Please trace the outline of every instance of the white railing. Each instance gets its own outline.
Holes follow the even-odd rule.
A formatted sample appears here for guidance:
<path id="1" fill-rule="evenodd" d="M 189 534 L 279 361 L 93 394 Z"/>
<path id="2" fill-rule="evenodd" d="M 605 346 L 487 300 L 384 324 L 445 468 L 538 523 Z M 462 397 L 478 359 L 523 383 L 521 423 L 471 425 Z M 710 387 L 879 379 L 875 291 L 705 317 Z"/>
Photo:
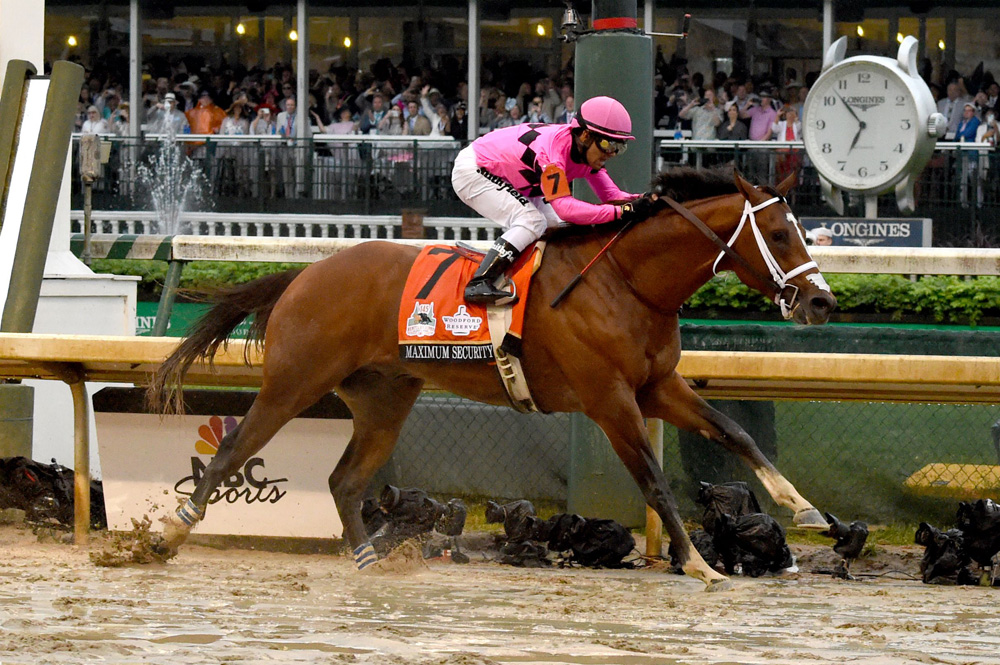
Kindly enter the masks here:
<path id="1" fill-rule="evenodd" d="M 320 238 L 369 237 L 400 237 L 402 218 L 397 215 L 347 215 L 189 212 L 180 215 L 180 233 L 211 236 L 256 236 Z M 154 211 L 94 211 L 91 216 L 94 233 L 142 235 L 159 233 Z M 498 225 L 480 217 L 426 217 L 423 221 L 424 227 L 435 230 L 437 239 L 470 237 L 475 238 L 484 230 L 491 238 Z M 84 212 L 80 210 L 73 210 L 70 214 L 72 233 L 83 233 Z"/>

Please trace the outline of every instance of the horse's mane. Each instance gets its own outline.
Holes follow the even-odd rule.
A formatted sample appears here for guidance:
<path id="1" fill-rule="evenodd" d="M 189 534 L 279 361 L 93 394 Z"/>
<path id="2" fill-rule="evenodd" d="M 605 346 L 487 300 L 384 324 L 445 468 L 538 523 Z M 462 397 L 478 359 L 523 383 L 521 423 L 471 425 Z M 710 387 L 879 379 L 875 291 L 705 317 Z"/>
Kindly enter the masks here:
<path id="1" fill-rule="evenodd" d="M 733 165 L 730 163 L 711 168 L 676 167 L 661 172 L 654 177 L 650 185 L 650 191 L 660 196 L 668 196 L 681 203 L 737 193 L 738 189 L 735 182 Z M 548 239 L 567 238 L 582 234 L 620 229 L 622 221 L 613 221 L 602 224 L 592 225 L 571 225 L 559 228 L 548 234 Z"/>
<path id="2" fill-rule="evenodd" d="M 708 169 L 698 169 L 691 167 L 677 167 L 660 173 L 652 180 L 651 191 L 662 196 L 668 196 L 681 203 L 739 192 L 735 182 L 732 163 Z"/>

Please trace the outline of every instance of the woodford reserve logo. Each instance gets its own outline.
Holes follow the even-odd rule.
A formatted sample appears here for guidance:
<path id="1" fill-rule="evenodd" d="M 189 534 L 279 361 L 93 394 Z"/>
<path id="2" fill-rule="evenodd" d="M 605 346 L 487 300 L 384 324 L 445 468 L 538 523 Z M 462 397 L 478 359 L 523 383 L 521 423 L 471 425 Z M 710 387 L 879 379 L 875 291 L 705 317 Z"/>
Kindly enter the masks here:
<path id="1" fill-rule="evenodd" d="M 262 503 L 278 503 L 288 492 L 280 488 L 279 484 L 288 482 L 288 478 L 270 479 L 265 475 L 264 462 L 259 456 L 248 459 L 241 469 L 223 481 L 222 486 L 215 489 L 209 499 L 209 505 L 223 501 L 232 504 L 242 501 L 247 504 Z M 211 416 L 207 424 L 202 424 L 198 429 L 199 438 L 195 444 L 195 451 L 200 454 L 215 455 L 223 438 L 237 427 L 236 417 L 227 416 L 224 420 L 217 416 Z M 207 466 L 199 456 L 191 456 L 191 475 L 183 478 L 175 484 L 174 491 L 180 495 L 190 497 L 203 476 Z"/>

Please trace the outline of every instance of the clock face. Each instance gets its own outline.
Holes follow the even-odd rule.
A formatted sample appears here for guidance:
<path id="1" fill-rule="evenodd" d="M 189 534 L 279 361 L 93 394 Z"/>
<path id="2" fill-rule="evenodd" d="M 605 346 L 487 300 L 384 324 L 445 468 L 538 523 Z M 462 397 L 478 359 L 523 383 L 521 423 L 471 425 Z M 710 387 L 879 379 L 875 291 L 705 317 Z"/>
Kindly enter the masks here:
<path id="1" fill-rule="evenodd" d="M 915 99 L 899 73 L 879 63 L 860 61 L 847 61 L 835 66 L 822 75 L 810 91 L 804 106 L 803 133 L 804 145 L 811 160 L 821 175 L 838 187 L 849 190 L 868 191 L 891 186 L 902 175 L 916 148 L 917 136 L 924 127 L 918 116 Z"/>

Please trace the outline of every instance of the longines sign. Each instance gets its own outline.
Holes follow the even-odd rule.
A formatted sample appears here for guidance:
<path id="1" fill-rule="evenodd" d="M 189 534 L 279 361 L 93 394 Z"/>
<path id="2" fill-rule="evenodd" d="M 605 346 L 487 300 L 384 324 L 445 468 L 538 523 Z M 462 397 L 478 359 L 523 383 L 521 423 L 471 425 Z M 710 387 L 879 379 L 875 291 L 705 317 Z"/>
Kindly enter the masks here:
<path id="1" fill-rule="evenodd" d="M 921 247 L 930 247 L 932 243 L 932 220 L 928 218 L 884 218 L 876 219 L 841 217 L 800 217 L 800 221 L 808 231 L 823 227 L 830 229 L 833 235 L 834 245 L 847 246 Z"/>

